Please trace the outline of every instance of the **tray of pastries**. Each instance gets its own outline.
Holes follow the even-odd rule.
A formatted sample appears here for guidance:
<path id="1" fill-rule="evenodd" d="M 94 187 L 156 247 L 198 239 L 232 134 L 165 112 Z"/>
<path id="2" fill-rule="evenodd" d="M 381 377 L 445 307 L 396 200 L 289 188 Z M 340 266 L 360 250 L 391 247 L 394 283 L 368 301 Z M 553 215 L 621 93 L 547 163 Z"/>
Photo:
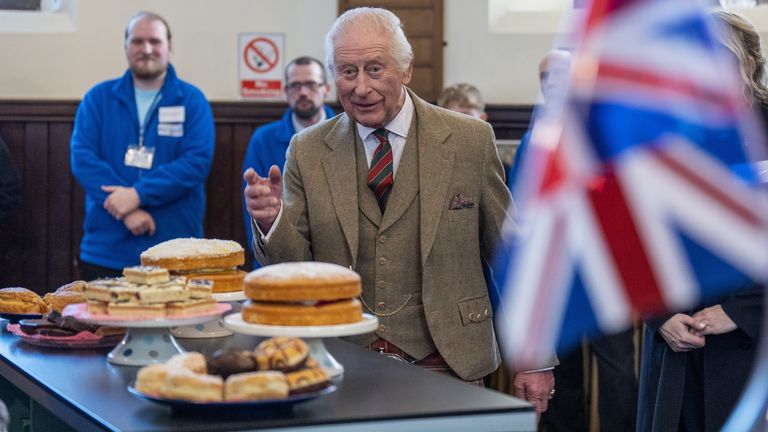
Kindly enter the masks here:
<path id="1" fill-rule="evenodd" d="M 186 408 L 193 407 L 205 410 L 234 409 L 251 409 L 255 407 L 286 406 L 320 397 L 336 390 L 328 375 L 309 354 L 308 345 L 300 338 L 279 337 L 264 340 L 253 350 L 230 348 L 217 351 L 207 358 L 202 353 L 192 352 L 176 355 L 165 363 L 146 366 L 138 370 L 134 385 L 128 387 L 128 391 L 137 397 L 174 408 Z"/>
<path id="2" fill-rule="evenodd" d="M 54 292 L 46 294 L 42 297 L 33 291 L 22 287 L 11 287 L 0 289 L 0 317 L 7 319 L 12 324 L 18 323 L 22 319 L 39 319 L 45 314 L 53 311 L 60 312 L 69 304 L 80 303 L 84 301 L 83 293 L 86 282 L 77 280 L 57 288 Z"/>

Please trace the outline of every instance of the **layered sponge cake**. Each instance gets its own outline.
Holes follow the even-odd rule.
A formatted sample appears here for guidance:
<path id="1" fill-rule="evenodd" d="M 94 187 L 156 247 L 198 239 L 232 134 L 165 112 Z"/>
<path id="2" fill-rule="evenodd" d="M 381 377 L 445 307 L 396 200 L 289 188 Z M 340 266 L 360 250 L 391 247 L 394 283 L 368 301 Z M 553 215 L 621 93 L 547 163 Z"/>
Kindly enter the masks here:
<path id="1" fill-rule="evenodd" d="M 160 243 L 144 251 L 140 256 L 142 265 L 163 267 L 171 271 L 222 268 L 233 268 L 244 264 L 244 250 L 240 244 L 234 241 L 228 240 L 191 238 L 179 238 Z"/>
<path id="2" fill-rule="evenodd" d="M 244 263 L 244 250 L 239 243 L 229 240 L 194 238 L 179 238 L 160 243 L 144 251 L 140 257 L 143 266 L 156 266 L 166 269 L 176 275 L 183 275 L 189 280 L 210 280 L 213 284 L 212 292 L 217 293 L 240 291 L 243 289 L 243 280 L 247 273 L 236 268 Z"/>
<path id="3" fill-rule="evenodd" d="M 330 325 L 352 323 L 362 320 L 362 306 L 358 298 L 361 293 L 361 278 L 356 272 L 336 264 L 317 262 L 294 262 L 266 266 L 249 273 L 245 278 L 245 295 L 251 300 L 243 306 L 242 312 L 243 320 L 247 322 L 271 325 L 299 326 Z"/>

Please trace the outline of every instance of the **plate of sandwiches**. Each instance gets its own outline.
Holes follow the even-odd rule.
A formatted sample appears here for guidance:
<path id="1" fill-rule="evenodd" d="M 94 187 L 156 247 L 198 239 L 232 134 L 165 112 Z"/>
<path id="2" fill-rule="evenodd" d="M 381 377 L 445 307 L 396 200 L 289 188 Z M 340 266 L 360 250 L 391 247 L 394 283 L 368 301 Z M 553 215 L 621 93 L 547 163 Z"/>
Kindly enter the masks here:
<path id="1" fill-rule="evenodd" d="M 207 410 L 253 408 L 284 407 L 318 398 L 336 391 L 337 387 L 331 383 L 329 376 L 309 354 L 308 345 L 299 338 L 278 337 L 264 340 L 253 350 L 230 348 L 216 351 L 209 358 L 198 352 L 189 352 L 176 355 L 165 363 L 149 365 L 138 370 L 134 385 L 128 386 L 128 391 L 136 397 L 178 409 L 193 408 Z"/>

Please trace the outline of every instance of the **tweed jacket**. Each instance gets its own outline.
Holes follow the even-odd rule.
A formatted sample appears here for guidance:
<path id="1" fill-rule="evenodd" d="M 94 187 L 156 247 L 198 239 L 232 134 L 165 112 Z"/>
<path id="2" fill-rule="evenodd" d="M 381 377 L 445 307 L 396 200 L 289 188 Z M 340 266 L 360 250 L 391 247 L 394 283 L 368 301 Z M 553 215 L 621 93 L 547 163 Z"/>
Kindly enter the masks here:
<path id="1" fill-rule="evenodd" d="M 418 251 L 407 259 L 420 260 L 421 273 L 411 279 L 421 281 L 421 293 L 426 321 L 434 345 L 452 369 L 465 380 L 477 379 L 494 371 L 500 362 L 492 321 L 492 311 L 483 269 L 487 267 L 499 239 L 511 200 L 489 123 L 433 106 L 409 91 L 415 107 L 414 119 L 407 144 L 415 143 L 418 148 L 418 178 L 399 172 L 394 182 L 418 182 L 412 196 L 391 196 L 386 212 L 380 218 L 379 235 L 383 237 L 413 203 L 418 203 L 420 216 L 418 238 L 387 238 L 386 242 L 419 242 L 419 247 L 402 247 L 403 251 Z M 330 261 L 356 270 L 360 237 L 359 218 L 364 206 L 359 203 L 355 148 L 360 140 L 354 121 L 344 113 L 295 135 L 289 147 L 283 180 L 283 212 L 266 243 L 257 235 L 254 240 L 257 257 L 263 265 L 288 261 Z M 366 282 L 371 275 L 363 275 L 363 290 L 372 289 Z M 418 142 L 409 139 L 412 133 L 417 133 Z"/>

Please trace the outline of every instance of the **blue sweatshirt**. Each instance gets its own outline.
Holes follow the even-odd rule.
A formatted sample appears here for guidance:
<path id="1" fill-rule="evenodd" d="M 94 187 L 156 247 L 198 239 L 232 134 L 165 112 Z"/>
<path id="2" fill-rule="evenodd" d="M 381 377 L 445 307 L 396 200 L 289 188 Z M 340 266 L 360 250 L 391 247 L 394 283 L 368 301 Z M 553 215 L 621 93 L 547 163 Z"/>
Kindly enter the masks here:
<path id="1" fill-rule="evenodd" d="M 129 70 L 120 78 L 98 84 L 85 95 L 77 111 L 71 142 L 71 165 L 73 174 L 86 193 L 86 210 L 80 252 L 80 260 L 101 266 L 116 269 L 139 264 L 139 254 L 157 243 L 179 237 L 202 237 L 205 206 L 205 182 L 209 172 L 214 151 L 214 126 L 212 112 L 204 95 L 195 87 L 177 78 L 174 68 L 170 65 L 157 103 L 148 112 L 144 140 L 145 147 L 155 149 L 153 164 L 148 170 L 125 165 L 125 156 L 129 145 L 137 145 L 139 141 L 139 124 L 132 76 Z M 156 234 L 133 236 L 122 221 L 114 219 L 102 206 L 108 194 L 100 189 L 102 185 L 117 185 L 135 188 L 140 198 L 140 208 L 150 213 L 156 224 Z"/>
<path id="2" fill-rule="evenodd" d="M 291 140 L 296 132 L 292 121 L 293 109 L 289 108 L 280 120 L 274 121 L 256 129 L 251 137 L 244 160 L 243 173 L 251 166 L 260 177 L 267 177 L 272 164 L 280 167 L 282 173 L 286 160 L 286 153 Z M 252 238 L 252 230 L 250 222 L 250 217 L 246 209 L 243 196 L 243 210 L 247 239 L 253 251 Z M 331 118 L 336 114 L 329 106 L 323 105 L 327 120 Z M 254 259 L 254 269 L 259 268 L 260 264 Z M 243 190 L 245 187 L 245 182 L 243 182 Z"/>

